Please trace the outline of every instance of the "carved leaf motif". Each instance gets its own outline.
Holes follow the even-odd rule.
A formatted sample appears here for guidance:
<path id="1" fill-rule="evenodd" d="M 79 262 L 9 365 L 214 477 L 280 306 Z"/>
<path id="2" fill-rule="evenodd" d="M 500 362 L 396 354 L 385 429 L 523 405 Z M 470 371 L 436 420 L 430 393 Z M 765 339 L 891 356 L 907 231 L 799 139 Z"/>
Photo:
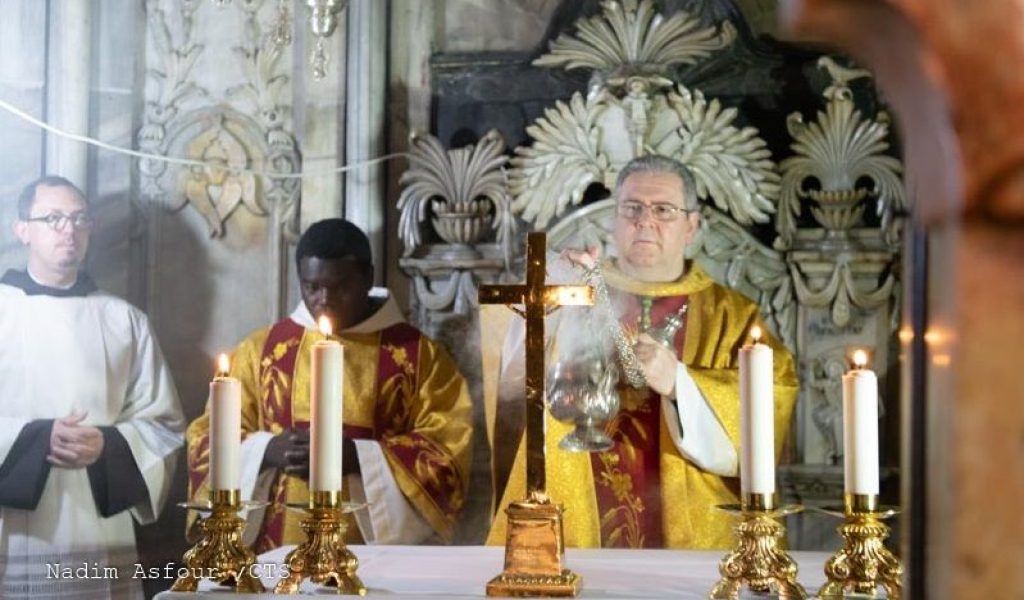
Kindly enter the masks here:
<path id="1" fill-rule="evenodd" d="M 779 189 L 779 179 L 765 142 L 752 127 L 739 128 L 733 125 L 738 112 L 732 108 L 724 109 L 717 100 L 707 101 L 699 91 L 691 91 L 680 85 L 664 99 L 653 104 L 652 126 L 645 136 L 645 151 L 677 158 L 694 170 L 699 197 L 711 200 L 717 207 L 732 214 L 738 223 L 766 222 L 774 211 Z M 538 229 L 543 229 L 570 206 L 579 204 L 588 186 L 595 182 L 601 183 L 621 165 L 610 165 L 612 137 L 603 118 L 608 107 L 604 93 L 586 98 L 577 93 L 568 104 L 559 102 L 526 131 L 534 140 L 532 146 L 517 148 L 510 177 L 510 188 L 514 197 L 513 210 Z"/>
<path id="2" fill-rule="evenodd" d="M 889 232 L 888 239 L 896 234 L 892 227 L 892 216 L 907 207 L 900 177 L 903 168 L 898 160 L 885 154 L 888 149 L 888 117 L 883 113 L 874 120 L 867 120 L 855 109 L 847 89 L 845 93 L 834 93 L 824 112 L 818 111 L 816 121 L 806 124 L 799 113 L 791 113 L 787 120 L 789 132 L 795 141 L 790 146 L 796 155 L 781 161 L 782 179 L 781 206 L 777 223 L 779 237 L 776 247 L 787 248 L 796 232 L 796 220 L 800 213 L 800 199 L 809 196 L 808 179 L 816 179 L 824 192 L 854 192 L 859 178 L 866 177 L 875 184 L 868 192 L 877 199 L 876 209 L 882 218 L 882 228 Z"/>
<path id="3" fill-rule="evenodd" d="M 503 166 L 507 161 L 504 141 L 496 130 L 491 130 L 474 146 L 445 151 L 437 137 L 415 133 L 411 136 L 410 168 L 403 173 L 400 182 L 404 187 L 398 201 L 398 208 L 400 212 L 399 233 L 405 247 L 404 255 L 408 257 L 421 242 L 420 223 L 425 220 L 432 200 L 439 200 L 444 212 L 470 214 L 478 212 L 478 202 L 482 198 L 490 201 L 496 211 L 493 226 L 497 231 L 499 244 L 507 244 L 514 229 L 514 221 L 511 216 Z"/>
<path id="4" fill-rule="evenodd" d="M 730 213 L 738 223 L 748 225 L 754 222 L 766 222 L 774 211 L 779 191 L 779 178 L 766 144 L 754 127 L 738 128 L 733 124 L 738 113 L 735 108 L 724 108 L 717 99 L 707 100 L 699 90 L 690 90 L 679 84 L 667 97 L 668 106 L 674 114 L 661 117 L 649 137 L 651 152 L 673 157 L 690 167 L 697 181 L 697 191 L 700 198 L 710 200 L 719 208 Z"/>
<path id="5" fill-rule="evenodd" d="M 575 36 L 563 34 L 550 45 L 551 52 L 535 60 L 533 64 L 538 66 L 611 70 L 626 66 L 660 70 L 673 64 L 692 64 L 733 42 L 737 33 L 730 23 L 724 22 L 719 33 L 714 26 L 701 28 L 699 19 L 681 10 L 668 18 L 656 12 L 652 0 L 643 0 L 638 4 L 634 1 L 622 2 L 607 0 L 602 3 L 602 14 L 580 21 Z"/>
<path id="6" fill-rule="evenodd" d="M 568 103 L 559 102 L 526 130 L 534 141 L 532 146 L 516 148 L 516 156 L 511 161 L 514 168 L 510 174 L 510 190 L 514 198 L 512 210 L 541 230 L 554 218 L 562 214 L 568 206 L 579 204 L 587 187 L 594 182 L 601 182 L 608 167 L 608 159 L 600 148 L 600 131 L 597 126 L 597 120 L 605 108 L 603 95 L 585 99 L 577 92 Z"/>

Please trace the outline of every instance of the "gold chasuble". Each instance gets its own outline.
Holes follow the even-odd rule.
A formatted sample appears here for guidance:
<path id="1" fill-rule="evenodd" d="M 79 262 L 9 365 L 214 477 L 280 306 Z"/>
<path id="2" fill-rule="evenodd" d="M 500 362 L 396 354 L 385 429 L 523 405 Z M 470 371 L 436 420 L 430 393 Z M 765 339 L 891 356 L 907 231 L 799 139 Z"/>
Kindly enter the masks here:
<path id="1" fill-rule="evenodd" d="M 371 332 L 344 331 L 338 336 L 344 347 L 344 436 L 378 441 L 401 493 L 443 541 L 450 541 L 466 493 L 471 449 L 470 403 L 465 382 L 448 353 L 409 324 L 399 322 Z M 253 431 L 266 431 L 276 435 L 286 429 L 308 429 L 310 416 L 310 348 L 322 335 L 287 318 L 246 338 L 237 348 L 232 359 L 232 374 L 242 382 L 242 438 Z M 269 499 L 272 503 L 266 510 L 255 546 L 257 553 L 306 540 L 299 523 L 306 515 L 285 508 L 286 503 L 308 503 L 308 485 L 304 479 L 278 472 L 271 483 Z M 209 409 L 187 429 L 190 497 L 198 501 L 207 499 Z M 360 532 L 351 515 L 347 515 L 347 543 L 362 543 Z"/>
<path id="2" fill-rule="evenodd" d="M 739 479 L 706 472 L 685 458 L 673 442 L 666 424 L 660 396 L 648 389 L 636 390 L 620 382 L 621 411 L 605 428 L 615 445 L 607 452 L 575 453 L 560 449 L 557 442 L 573 428 L 547 416 L 547 491 L 553 502 L 564 504 L 565 544 L 574 547 L 624 547 L 721 549 L 733 546 L 732 517 L 713 508 L 718 504 L 739 502 Z M 678 282 L 646 283 L 629 279 L 608 260 L 602 265 L 614 304 L 625 308 L 621 321 L 626 333 L 635 335 L 641 325 L 660 327 L 667 315 L 685 313 L 684 324 L 673 340 L 676 352 L 738 452 L 740 432 L 738 349 L 746 342 L 750 327 L 761 319 L 756 305 L 745 297 L 714 282 L 695 262 Z M 786 438 L 798 388 L 792 356 L 776 339 L 767 340 L 774 350 L 776 459 Z M 503 544 L 508 523 L 504 508 L 525 496 L 525 455 L 521 442 L 510 477 L 488 538 L 488 544 Z"/>

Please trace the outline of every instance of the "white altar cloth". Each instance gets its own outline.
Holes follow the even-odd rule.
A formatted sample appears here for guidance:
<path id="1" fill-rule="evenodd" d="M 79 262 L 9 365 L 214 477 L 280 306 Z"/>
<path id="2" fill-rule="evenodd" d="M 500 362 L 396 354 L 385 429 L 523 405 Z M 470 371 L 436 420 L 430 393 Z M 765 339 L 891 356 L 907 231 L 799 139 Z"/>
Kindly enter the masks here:
<path id="1" fill-rule="evenodd" d="M 504 548 L 481 546 L 350 546 L 360 561 L 358 574 L 368 589 L 368 597 L 394 599 L 485 598 L 485 584 L 502 570 Z M 583 549 L 566 549 L 567 567 L 584 577 L 581 598 L 600 598 L 604 600 L 642 598 L 704 599 L 719 578 L 718 564 L 725 551 Z M 823 564 L 830 554 L 819 552 L 792 552 L 798 566 L 798 580 L 811 595 L 824 583 Z M 197 598 L 281 598 L 271 593 L 255 595 L 237 594 L 229 596 L 209 591 L 208 581 L 203 583 L 198 594 L 164 592 L 157 595 L 156 600 L 183 600 Z M 280 564 L 291 547 L 284 547 L 260 556 L 264 585 L 271 590 L 276 580 L 270 576 L 270 571 L 281 571 Z M 304 582 L 301 592 L 311 593 L 308 582 Z M 742 597 L 751 597 L 745 592 Z"/>

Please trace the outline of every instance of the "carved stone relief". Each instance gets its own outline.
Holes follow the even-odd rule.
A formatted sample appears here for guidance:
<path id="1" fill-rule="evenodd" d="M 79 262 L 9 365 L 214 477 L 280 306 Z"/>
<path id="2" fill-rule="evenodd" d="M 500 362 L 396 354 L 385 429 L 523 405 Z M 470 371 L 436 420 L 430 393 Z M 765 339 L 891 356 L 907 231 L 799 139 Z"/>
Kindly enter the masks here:
<path id="1" fill-rule="evenodd" d="M 228 88 L 216 108 L 210 91 L 196 79 L 195 67 L 206 46 L 197 42 L 196 12 L 206 6 L 193 1 L 180 3 L 178 10 L 170 14 L 162 2 L 152 1 L 147 6 L 149 35 L 154 53 L 148 73 L 150 81 L 143 124 L 136 137 L 141 151 L 209 163 L 209 168 L 191 164 L 182 169 L 162 161 L 145 159 L 139 162 L 142 197 L 176 211 L 187 205 L 202 214 L 215 238 L 223 235 L 226 222 L 239 204 L 258 215 L 274 214 L 276 220 L 287 225 L 286 233 L 294 233 L 297 180 L 256 176 L 239 171 L 245 169 L 288 174 L 296 170 L 298 159 L 294 138 L 285 126 L 290 107 L 285 93 L 289 80 L 281 63 L 282 47 L 275 36 L 264 33 L 257 17 L 262 1 L 240 3 L 242 41 L 232 51 L 245 81 Z M 232 12 L 222 9 L 216 16 L 227 19 Z M 188 139 L 179 139 L 187 131 Z M 243 115 L 255 115 L 255 120 Z"/>

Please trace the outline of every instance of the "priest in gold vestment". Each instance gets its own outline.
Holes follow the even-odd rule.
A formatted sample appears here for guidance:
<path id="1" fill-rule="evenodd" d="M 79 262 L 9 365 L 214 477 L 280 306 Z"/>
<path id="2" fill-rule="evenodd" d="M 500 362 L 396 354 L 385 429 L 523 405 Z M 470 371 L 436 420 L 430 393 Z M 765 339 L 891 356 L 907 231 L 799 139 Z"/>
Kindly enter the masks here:
<path id="1" fill-rule="evenodd" d="M 693 174 L 684 165 L 663 156 L 645 156 L 628 163 L 619 174 L 616 190 L 615 244 L 619 255 L 601 264 L 613 303 L 619 307 L 621 326 L 637 340 L 634 347 L 648 386 L 639 390 L 619 383 L 621 410 L 606 427 L 614 446 L 604 452 L 574 453 L 559 449 L 558 442 L 572 428 L 547 417 L 546 452 L 547 492 L 552 501 L 564 505 L 565 544 L 572 547 L 725 548 L 732 547 L 732 518 L 714 508 L 717 504 L 738 502 L 739 390 L 737 355 L 753 324 L 762 324 L 756 304 L 715 282 L 697 265 L 684 259 L 685 248 L 700 227 Z M 520 440 L 521 429 L 501 434 L 501 415 L 494 439 L 497 488 L 504 481 L 499 454 L 517 450 L 487 543 L 504 544 L 507 527 L 506 506 L 525 497 L 525 452 Z M 766 340 L 774 348 L 776 457 L 786 437 L 798 386 L 792 356 L 775 338 Z M 499 414 L 523 400 L 509 390 L 522 385 L 523 336 L 521 327 L 511 329 L 502 354 Z M 659 328 L 672 313 L 682 318 L 683 324 L 670 343 L 661 344 L 644 331 Z M 588 268 L 598 259 L 593 252 L 567 252 L 570 261 Z M 573 335 L 551 324 L 556 336 Z"/>
<path id="2" fill-rule="evenodd" d="M 242 383 L 242 433 L 241 490 L 243 499 L 270 500 L 267 511 L 250 515 L 246 538 L 254 537 L 257 552 L 305 540 L 300 524 L 304 514 L 288 510 L 285 504 L 308 502 L 310 346 L 324 337 L 315 327 L 314 316 L 326 315 L 332 320 L 344 347 L 343 396 L 343 467 L 345 500 L 370 503 L 366 509 L 351 514 L 346 535 L 349 542 L 384 543 L 414 543 L 450 540 L 467 491 L 472 432 L 470 406 L 466 383 L 446 350 L 404 321 L 394 300 L 371 288 L 373 271 L 368 238 L 354 225 L 341 219 L 330 219 L 313 224 L 299 241 L 296 252 L 303 301 L 290 317 L 252 334 L 233 352 L 231 373 Z M 209 406 L 206 412 L 190 425 L 187 434 L 190 496 L 199 502 L 208 496 Z"/>

